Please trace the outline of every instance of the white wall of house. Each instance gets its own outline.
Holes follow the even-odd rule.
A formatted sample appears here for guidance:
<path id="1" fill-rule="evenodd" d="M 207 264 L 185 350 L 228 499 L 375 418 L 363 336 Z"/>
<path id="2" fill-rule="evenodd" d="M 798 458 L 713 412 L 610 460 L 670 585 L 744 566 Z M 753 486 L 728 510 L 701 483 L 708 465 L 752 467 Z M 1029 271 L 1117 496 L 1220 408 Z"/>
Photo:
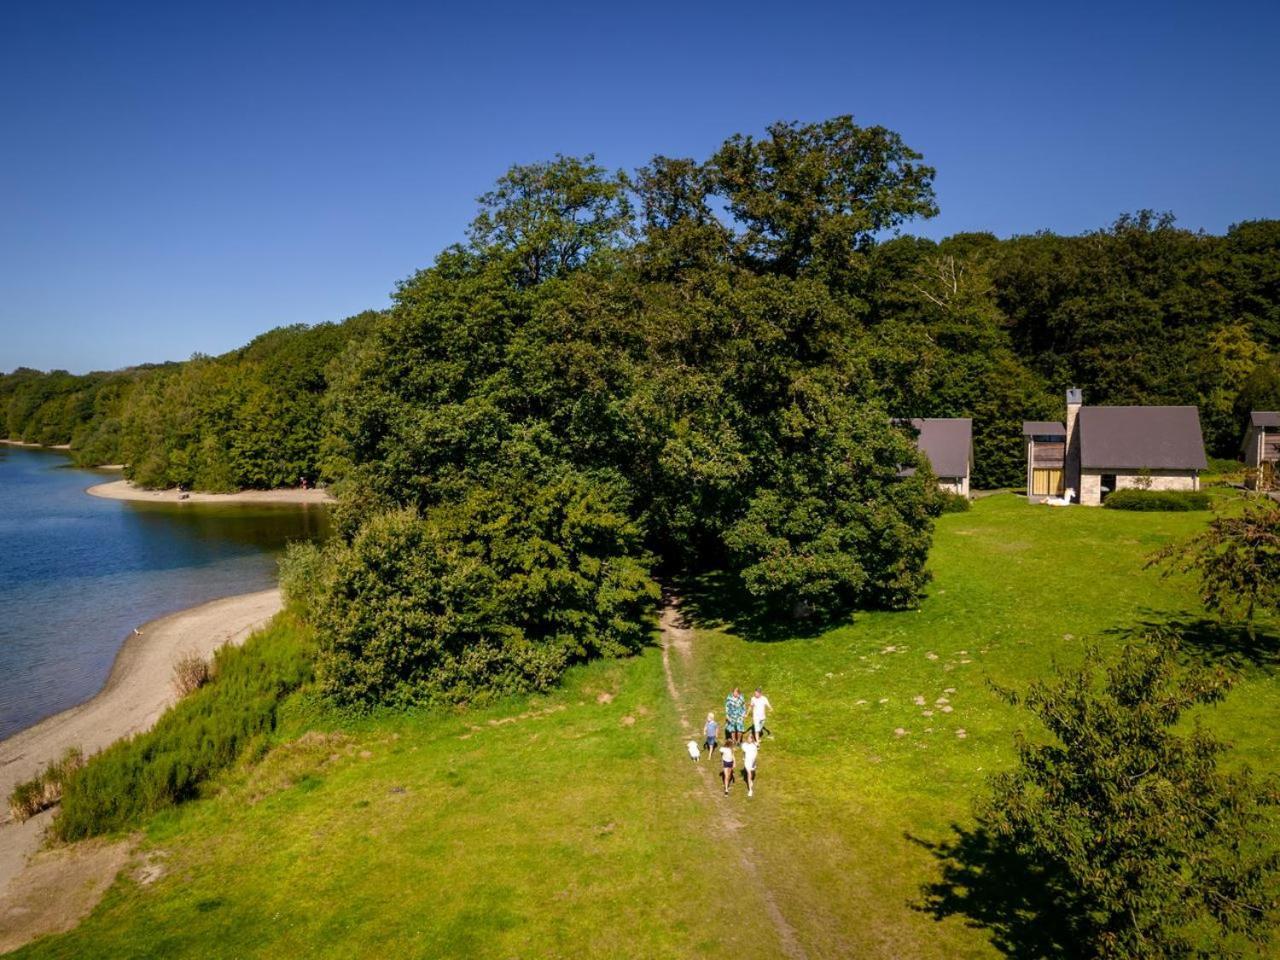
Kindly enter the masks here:
<path id="1" fill-rule="evenodd" d="M 970 495 L 970 479 L 967 474 L 963 477 L 951 477 L 939 478 L 938 484 L 940 489 L 946 492 L 967 497 Z"/>
<path id="2" fill-rule="evenodd" d="M 1082 468 L 1080 477 L 1079 502 L 1084 505 L 1097 505 L 1101 503 L 1102 475 L 1114 474 L 1116 478 L 1115 489 L 1142 489 L 1150 480 L 1149 490 L 1196 491 L 1200 488 L 1198 472 L 1193 470 L 1164 470 L 1142 471 L 1102 470 Z"/>

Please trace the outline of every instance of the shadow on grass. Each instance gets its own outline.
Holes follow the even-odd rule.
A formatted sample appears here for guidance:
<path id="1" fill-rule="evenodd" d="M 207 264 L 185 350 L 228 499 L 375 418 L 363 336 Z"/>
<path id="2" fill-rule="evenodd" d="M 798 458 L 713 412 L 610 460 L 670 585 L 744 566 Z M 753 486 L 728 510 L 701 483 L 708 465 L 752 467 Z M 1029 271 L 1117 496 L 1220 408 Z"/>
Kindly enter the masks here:
<path id="1" fill-rule="evenodd" d="M 1062 885 L 1046 870 L 1029 862 L 1008 843 L 980 826 L 971 830 L 952 824 L 953 838 L 935 843 L 907 834 L 907 840 L 929 851 L 938 862 L 940 879 L 923 887 L 921 900 L 911 905 L 940 921 L 958 916 L 964 918 L 968 926 L 990 930 L 993 945 L 1005 955 L 1020 958 L 1057 958 L 1079 956 L 1077 927 Z"/>
<path id="2" fill-rule="evenodd" d="M 1244 675 L 1271 673 L 1280 668 L 1280 635 L 1275 624 L 1255 622 L 1252 636 L 1245 625 L 1220 621 L 1208 617 L 1143 610 L 1137 623 L 1131 626 L 1114 628 L 1110 633 L 1123 639 L 1132 636 L 1162 633 L 1180 637 L 1182 656 L 1190 662 L 1203 665 L 1222 665 Z"/>
<path id="3" fill-rule="evenodd" d="M 738 577 L 726 572 L 713 572 L 682 577 L 672 583 L 670 592 L 680 597 L 680 612 L 691 627 L 702 629 L 724 628 L 747 641 L 767 643 L 814 637 L 848 619 L 825 619 L 818 617 L 776 619 L 761 609 L 757 600 L 746 591 Z"/>

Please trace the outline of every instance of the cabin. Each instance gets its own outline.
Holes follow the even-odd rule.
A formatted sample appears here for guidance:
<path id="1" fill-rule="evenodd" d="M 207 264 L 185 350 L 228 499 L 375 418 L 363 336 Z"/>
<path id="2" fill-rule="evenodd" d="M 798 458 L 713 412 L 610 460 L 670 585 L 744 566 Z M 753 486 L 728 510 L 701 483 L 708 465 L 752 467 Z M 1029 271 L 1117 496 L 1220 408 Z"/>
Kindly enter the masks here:
<path id="1" fill-rule="evenodd" d="M 1253 411 L 1250 415 L 1250 420 L 1242 446 L 1246 470 L 1246 486 L 1250 489 L 1268 491 L 1280 488 L 1280 411 Z"/>
<path id="2" fill-rule="evenodd" d="M 965 497 L 970 496 L 970 483 L 973 466 L 972 420 L 968 418 L 915 418 L 896 422 L 902 425 L 909 426 L 915 431 L 917 448 L 928 460 L 942 490 Z M 910 468 L 903 471 L 903 475 L 909 475 L 914 471 Z"/>
<path id="3" fill-rule="evenodd" d="M 1062 499 L 1087 505 L 1098 505 L 1112 492 L 1119 489 L 1199 490 L 1199 475 L 1207 466 L 1198 410 L 1193 406 L 1085 406 L 1080 389 L 1067 390 L 1065 422 L 1031 421 L 1022 425 L 1027 451 L 1027 497 L 1032 500 Z"/>

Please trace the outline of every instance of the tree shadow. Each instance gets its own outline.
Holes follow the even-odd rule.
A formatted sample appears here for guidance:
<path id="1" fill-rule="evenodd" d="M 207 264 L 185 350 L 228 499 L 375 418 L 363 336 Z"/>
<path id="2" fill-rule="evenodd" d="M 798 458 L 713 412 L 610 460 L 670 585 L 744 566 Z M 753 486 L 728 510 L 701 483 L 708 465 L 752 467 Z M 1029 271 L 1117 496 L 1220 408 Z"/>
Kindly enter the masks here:
<path id="1" fill-rule="evenodd" d="M 1253 676 L 1272 673 L 1280 667 L 1280 634 L 1272 623 L 1255 623 L 1252 635 L 1245 625 L 1184 613 L 1170 613 L 1145 609 L 1140 611 L 1138 621 L 1130 626 L 1114 628 L 1107 633 L 1121 638 L 1162 633 L 1179 637 L 1183 659 L 1191 663 L 1207 666 L 1222 665 L 1244 676 Z"/>
<path id="2" fill-rule="evenodd" d="M 841 618 L 801 617 L 780 619 L 761 608 L 760 604 L 745 588 L 738 577 L 724 570 L 705 573 L 684 575 L 673 580 L 669 592 L 680 598 L 680 612 L 689 625 L 701 629 L 723 628 L 750 642 L 769 643 L 795 639 L 812 638 L 845 621 Z"/>
<path id="3" fill-rule="evenodd" d="M 907 840 L 929 851 L 939 864 L 939 879 L 922 887 L 922 899 L 911 906 L 939 921 L 958 916 L 965 918 L 967 926 L 990 930 L 993 946 L 1008 956 L 1022 958 L 1056 958 L 1080 956 L 1082 921 L 1075 910 L 1067 886 L 1050 871 L 1029 861 L 1009 843 L 981 826 L 969 830 L 952 823 L 953 837 L 936 843 L 906 834 Z"/>

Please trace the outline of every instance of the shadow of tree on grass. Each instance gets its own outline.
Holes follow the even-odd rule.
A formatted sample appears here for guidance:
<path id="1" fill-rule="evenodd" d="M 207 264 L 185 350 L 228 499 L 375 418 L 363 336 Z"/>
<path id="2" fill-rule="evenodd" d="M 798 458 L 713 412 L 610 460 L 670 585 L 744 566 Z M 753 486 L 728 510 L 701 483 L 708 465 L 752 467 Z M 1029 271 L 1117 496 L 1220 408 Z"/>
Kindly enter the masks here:
<path id="1" fill-rule="evenodd" d="M 1007 956 L 1021 958 L 1056 958 L 1081 956 L 1078 919 L 1073 910 L 1067 889 L 1052 872 L 1028 861 L 1006 841 L 980 826 L 968 830 L 953 823 L 951 839 L 933 842 L 907 834 L 907 840 L 929 851 L 939 864 L 939 879 L 922 887 L 922 899 L 911 906 L 941 921 L 959 915 L 970 926 L 990 930 L 994 946 Z"/>
<path id="2" fill-rule="evenodd" d="M 1222 665 L 1245 676 L 1267 674 L 1280 669 L 1280 633 L 1275 625 L 1267 622 L 1255 622 L 1252 636 L 1245 625 L 1184 613 L 1167 613 L 1143 609 L 1138 621 L 1130 626 L 1113 628 L 1109 633 L 1122 639 L 1134 636 L 1166 633 L 1180 638 L 1183 659 L 1198 665 Z"/>
<path id="3" fill-rule="evenodd" d="M 704 629 L 724 628 L 747 641 L 766 643 L 814 637 L 835 626 L 848 621 L 848 617 L 833 619 L 814 617 L 777 620 L 761 609 L 757 599 L 747 591 L 738 577 L 728 572 L 719 571 L 679 578 L 671 584 L 671 591 L 681 598 L 680 611 L 691 626 Z"/>

